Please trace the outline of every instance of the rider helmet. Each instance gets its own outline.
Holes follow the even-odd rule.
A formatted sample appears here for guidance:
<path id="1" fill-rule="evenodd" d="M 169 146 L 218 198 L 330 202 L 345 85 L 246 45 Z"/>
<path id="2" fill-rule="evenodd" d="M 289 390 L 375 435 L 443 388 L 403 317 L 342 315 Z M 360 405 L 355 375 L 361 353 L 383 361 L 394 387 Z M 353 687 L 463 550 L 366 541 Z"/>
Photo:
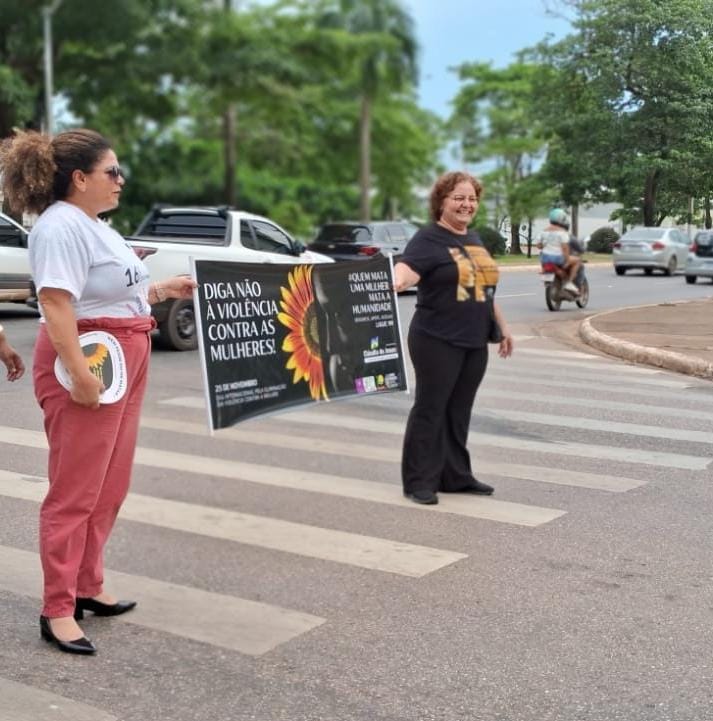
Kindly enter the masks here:
<path id="1" fill-rule="evenodd" d="M 557 225 L 567 230 L 568 230 L 570 226 L 569 217 L 567 213 L 563 210 L 559 208 L 555 208 L 550 211 L 549 216 L 549 220 L 551 224 Z"/>

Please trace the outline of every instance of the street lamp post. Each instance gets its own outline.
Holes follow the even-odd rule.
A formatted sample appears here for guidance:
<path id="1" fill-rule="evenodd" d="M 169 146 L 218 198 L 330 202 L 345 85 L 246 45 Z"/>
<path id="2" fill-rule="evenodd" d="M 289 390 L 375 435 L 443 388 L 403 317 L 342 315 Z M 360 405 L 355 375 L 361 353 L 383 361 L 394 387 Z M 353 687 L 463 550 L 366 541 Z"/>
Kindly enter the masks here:
<path id="1" fill-rule="evenodd" d="M 43 21 L 44 43 L 44 60 L 45 94 L 46 133 L 51 136 L 53 133 L 53 123 L 52 100 L 53 93 L 52 40 L 52 27 L 51 29 L 52 16 L 61 4 L 62 0 L 54 0 L 50 5 L 42 7 Z"/>

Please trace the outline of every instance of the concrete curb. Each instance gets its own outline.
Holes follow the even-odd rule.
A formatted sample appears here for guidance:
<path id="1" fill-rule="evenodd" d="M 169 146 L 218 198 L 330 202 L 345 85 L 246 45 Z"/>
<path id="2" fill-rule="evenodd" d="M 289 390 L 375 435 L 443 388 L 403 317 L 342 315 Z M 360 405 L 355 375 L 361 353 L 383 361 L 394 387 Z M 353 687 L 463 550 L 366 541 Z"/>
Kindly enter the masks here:
<path id="1" fill-rule="evenodd" d="M 703 378 L 713 380 L 713 364 L 702 359 L 653 347 L 640 345 L 604 334 L 593 327 L 591 321 L 623 310 L 618 309 L 597 314 L 586 319 L 579 325 L 579 336 L 587 344 L 605 353 L 631 362 L 649 365 L 685 374 Z M 653 307 L 658 304 L 651 304 L 636 307 L 640 308 Z"/>

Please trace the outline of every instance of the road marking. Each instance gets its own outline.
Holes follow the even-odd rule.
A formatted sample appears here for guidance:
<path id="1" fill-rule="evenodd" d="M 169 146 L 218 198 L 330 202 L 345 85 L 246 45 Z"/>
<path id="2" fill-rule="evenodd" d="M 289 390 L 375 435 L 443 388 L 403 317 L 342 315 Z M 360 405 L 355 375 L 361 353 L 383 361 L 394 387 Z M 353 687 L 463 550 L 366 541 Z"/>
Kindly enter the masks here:
<path id="1" fill-rule="evenodd" d="M 551 358 L 556 357 L 578 359 L 584 359 L 601 358 L 601 356 L 589 353 L 574 351 L 560 350 L 555 348 L 551 349 L 541 348 L 528 348 L 517 351 L 522 354 L 542 356 L 546 358 Z M 602 360 L 608 360 L 603 358 L 602 358 Z"/>
<path id="2" fill-rule="evenodd" d="M 379 446 L 329 440 L 321 438 L 310 438 L 278 433 L 230 428 L 221 431 L 217 437 L 257 445 L 315 451 L 326 454 L 389 462 L 400 462 L 401 450 L 392 446 Z M 611 476 L 532 466 L 478 460 L 474 462 L 476 473 L 481 479 L 488 475 L 493 475 L 614 492 L 624 492 L 645 484 L 646 482 L 620 476 Z M 142 417 L 141 421 L 142 427 L 194 435 L 209 436 L 204 424 L 160 418 Z"/>
<path id="3" fill-rule="evenodd" d="M 139 447 L 134 461 L 139 465 L 250 482 L 270 486 L 324 494 L 398 506 L 414 511 L 453 514 L 467 517 L 526 526 L 537 526 L 551 521 L 563 515 L 565 511 L 462 494 L 443 497 L 437 506 L 425 506 L 416 504 L 402 497 L 400 488 L 395 485 L 311 472 L 173 452 Z M 0 442 L 34 448 L 47 448 L 43 432 L 0 426 Z"/>
<path id="4" fill-rule="evenodd" d="M 131 613 L 117 616 L 114 622 L 126 622 L 253 656 L 259 656 L 325 623 L 325 619 L 312 615 L 276 606 L 130 574 L 106 570 L 105 575 L 106 584 L 119 596 L 139 599 L 139 605 Z M 31 552 L 0 545 L 0 566 L 3 570 L 0 580 L 0 588 L 14 594 L 40 598 L 42 583 L 39 556 Z"/>
<path id="5" fill-rule="evenodd" d="M 507 298 L 526 297 L 531 297 L 537 295 L 534 293 L 514 293 L 512 294 L 498 294 L 497 299 L 499 300 Z"/>
<path id="6" fill-rule="evenodd" d="M 543 348 L 524 348 L 518 350 L 518 354 L 540 356 L 548 360 L 557 358 L 585 360 L 598 360 L 607 365 L 617 366 L 620 364 L 608 357 L 604 357 L 593 353 L 574 351 L 560 350 L 555 348 L 551 349 Z M 637 366 L 630 366 L 641 370 L 653 373 L 660 373 L 661 371 L 648 368 L 640 368 Z"/>
<path id="7" fill-rule="evenodd" d="M 471 446 L 478 452 L 483 445 L 495 447 L 501 454 L 503 448 L 509 448 L 544 453 L 554 453 L 560 455 L 582 457 L 694 470 L 705 470 L 712 459 L 704 457 L 654 451 L 576 443 L 556 439 L 552 441 L 536 441 L 520 437 L 474 432 L 470 432 Z M 386 433 L 403 436 L 404 421 L 383 421 L 318 411 L 315 409 L 311 411 L 288 411 L 282 417 L 288 422 L 346 428 L 377 433 Z"/>
<path id="8" fill-rule="evenodd" d="M 642 414 L 650 417 L 655 415 L 660 416 L 696 420 L 709 423 L 713 421 L 713 412 L 700 411 L 691 409 L 674 408 L 666 406 L 618 402 L 609 400 L 601 401 L 589 398 L 577 398 L 531 393 L 522 393 L 491 389 L 483 389 L 478 392 L 478 400 L 482 402 L 483 399 L 529 401 L 535 403 L 545 403 L 554 405 L 578 408 L 593 408 L 605 410 L 614 410 Z M 680 399 L 680 393 L 676 397 Z M 481 402 L 480 407 L 484 407 Z"/>
<path id="9" fill-rule="evenodd" d="M 486 374 L 481 391 L 492 385 L 506 386 L 509 390 L 512 386 L 525 385 L 529 391 L 534 387 L 553 388 L 553 394 L 560 394 L 563 388 L 597 393 L 603 393 L 609 397 L 617 397 L 622 396 L 629 399 L 640 398 L 644 401 L 651 400 L 670 400 L 678 402 L 682 400 L 688 400 L 700 403 L 713 403 L 713 393 L 696 390 L 694 386 L 688 387 L 685 392 L 668 390 L 661 388 L 642 387 L 637 388 L 633 382 L 624 387 L 607 387 L 607 383 L 600 383 L 600 379 L 589 379 L 585 381 L 574 381 L 564 380 L 559 377 L 539 378 L 529 376 L 518 375 L 511 372 L 508 376 L 503 373 L 497 374 Z M 589 398 L 581 397 L 582 402 L 586 403 Z"/>
<path id="10" fill-rule="evenodd" d="M 624 377 L 617 377 L 618 369 L 601 368 L 594 370 L 585 369 L 581 372 L 566 370 L 558 370 L 568 381 L 579 381 L 578 386 L 596 386 L 597 390 L 601 391 L 609 387 L 619 389 L 622 385 L 626 387 L 627 392 L 633 388 L 650 388 L 652 392 L 657 392 L 659 388 L 684 389 L 689 387 L 690 383 L 663 376 L 636 378 L 630 376 Z M 544 365 L 529 366 L 526 370 L 520 371 L 520 375 L 526 375 L 525 381 L 551 382 L 551 384 L 560 385 L 559 377 L 553 374 L 553 370 L 548 368 Z M 494 378 L 506 377 L 508 381 L 514 380 L 514 369 L 503 363 L 497 363 L 485 377 L 490 379 Z"/>
<path id="11" fill-rule="evenodd" d="M 2 709 L 0 709 L 0 721 L 118 721 L 116 717 L 97 708 L 63 696 L 48 692 L 36 687 L 18 683 L 8 679 L 0 678 L 0 699 L 2 699 Z M 39 628 L 37 634 L 39 638 Z"/>
<path id="12" fill-rule="evenodd" d="M 620 422 L 602 421 L 572 416 L 543 414 L 505 409 L 481 410 L 481 417 L 487 417 L 495 419 L 505 419 L 517 422 L 533 423 L 539 425 L 553 426 L 636 436 L 641 437 L 669 439 L 713 445 L 713 434 L 709 431 L 680 430 L 673 428 Z"/>
<path id="13" fill-rule="evenodd" d="M 592 444 L 575 443 L 557 439 L 550 441 L 539 441 L 513 436 L 471 432 L 470 439 L 471 450 L 478 456 L 482 454 L 482 446 L 492 446 L 500 452 L 504 448 L 562 455 L 692 470 L 705 470 L 713 459 L 704 457 L 642 449 L 622 448 Z M 403 436 L 405 421 L 389 421 L 325 412 L 313 408 L 308 410 L 286 411 L 278 416 L 272 416 L 271 421 L 309 425 L 327 426 L 376 433 L 382 433 Z M 305 439 L 303 447 L 308 450 L 313 439 Z M 254 423 L 265 423 L 269 421 L 261 420 Z M 172 399 L 175 406 L 178 399 Z"/>
<path id="14" fill-rule="evenodd" d="M 643 376 L 660 375 L 660 371 L 648 368 L 644 369 L 634 366 L 622 364 L 616 364 L 587 360 L 578 360 L 554 357 L 545 361 L 537 356 L 533 359 L 524 357 L 519 353 L 511 358 L 501 360 L 496 354 L 493 359 L 497 367 L 508 368 L 516 367 L 528 370 L 537 369 L 544 371 L 554 368 L 565 373 L 578 370 L 599 372 L 597 373 L 607 372 Z"/>
<path id="15" fill-rule="evenodd" d="M 200 505 L 130 493 L 122 506 L 121 519 L 238 543 L 369 569 L 413 577 L 421 577 L 467 557 L 465 554 L 291 522 Z M 29 483 L 28 477 L 12 472 L 0 470 L 0 495 L 41 502 L 46 494 L 46 485 L 41 478 L 33 477 Z"/>

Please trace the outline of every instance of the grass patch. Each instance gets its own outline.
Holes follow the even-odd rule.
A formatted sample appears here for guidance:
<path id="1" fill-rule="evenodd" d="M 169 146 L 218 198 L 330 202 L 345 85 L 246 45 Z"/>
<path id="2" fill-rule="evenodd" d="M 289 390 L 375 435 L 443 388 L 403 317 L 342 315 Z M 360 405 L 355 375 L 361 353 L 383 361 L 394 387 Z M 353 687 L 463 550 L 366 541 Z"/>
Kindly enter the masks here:
<path id="1" fill-rule="evenodd" d="M 494 256 L 498 265 L 506 266 L 509 265 L 539 265 L 539 256 L 533 254 L 531 258 L 527 257 L 525 253 L 521 255 L 504 255 Z M 583 258 L 589 262 L 612 262 L 612 255 L 603 253 L 585 253 Z"/>

